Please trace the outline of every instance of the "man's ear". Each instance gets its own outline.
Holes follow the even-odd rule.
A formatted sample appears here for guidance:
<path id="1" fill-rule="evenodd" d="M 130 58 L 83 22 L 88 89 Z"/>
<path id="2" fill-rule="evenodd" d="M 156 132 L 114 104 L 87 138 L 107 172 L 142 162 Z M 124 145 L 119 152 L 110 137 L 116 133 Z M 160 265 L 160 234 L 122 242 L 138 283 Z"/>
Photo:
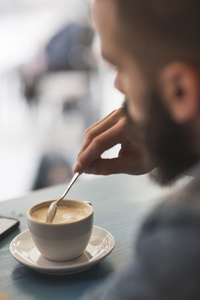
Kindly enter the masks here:
<path id="1" fill-rule="evenodd" d="M 200 81 L 200 75 L 194 67 L 188 63 L 182 62 L 174 62 L 167 65 L 162 71 L 160 75 L 161 92 L 164 105 L 168 110 L 173 120 L 178 123 L 184 123 L 192 119 L 197 113 L 199 109 L 200 105 L 200 87 L 199 89 Z"/>

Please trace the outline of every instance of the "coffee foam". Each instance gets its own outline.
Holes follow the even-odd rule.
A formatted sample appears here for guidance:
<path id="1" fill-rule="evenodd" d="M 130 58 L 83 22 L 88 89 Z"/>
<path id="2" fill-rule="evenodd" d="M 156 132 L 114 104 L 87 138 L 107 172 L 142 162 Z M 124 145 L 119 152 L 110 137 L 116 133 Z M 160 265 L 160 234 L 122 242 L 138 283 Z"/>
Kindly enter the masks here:
<path id="1" fill-rule="evenodd" d="M 72 202 L 74 203 L 67 202 L 63 204 L 59 204 L 57 208 L 56 214 L 52 223 L 55 224 L 69 223 L 76 222 L 90 215 L 91 211 L 86 205 L 80 203 Z M 32 218 L 39 222 L 46 223 L 46 218 L 49 206 L 50 205 L 46 206 L 40 206 L 34 210 L 31 214 Z"/>

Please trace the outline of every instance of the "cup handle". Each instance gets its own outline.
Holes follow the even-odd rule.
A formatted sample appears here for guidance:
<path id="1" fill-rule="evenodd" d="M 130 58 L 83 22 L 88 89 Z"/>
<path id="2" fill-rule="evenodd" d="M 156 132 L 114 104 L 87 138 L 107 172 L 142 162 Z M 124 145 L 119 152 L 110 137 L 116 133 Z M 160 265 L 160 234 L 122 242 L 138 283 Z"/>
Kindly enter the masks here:
<path id="1" fill-rule="evenodd" d="M 88 204 L 92 206 L 92 203 L 88 201 L 83 201 L 83 202 Z"/>

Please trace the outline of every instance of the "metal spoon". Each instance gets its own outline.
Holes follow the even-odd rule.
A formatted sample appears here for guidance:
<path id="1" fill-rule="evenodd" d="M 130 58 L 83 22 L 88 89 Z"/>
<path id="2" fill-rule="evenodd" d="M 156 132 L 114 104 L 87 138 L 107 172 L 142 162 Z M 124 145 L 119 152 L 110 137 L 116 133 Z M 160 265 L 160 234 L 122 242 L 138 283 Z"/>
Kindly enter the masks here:
<path id="1" fill-rule="evenodd" d="M 79 177 L 80 173 L 75 173 L 67 188 L 61 197 L 61 198 L 51 203 L 51 205 L 49 206 L 46 218 L 46 222 L 48 223 L 52 223 L 55 216 L 57 210 L 57 206 L 60 201 L 63 200 L 66 195 L 74 183 L 77 179 Z"/>

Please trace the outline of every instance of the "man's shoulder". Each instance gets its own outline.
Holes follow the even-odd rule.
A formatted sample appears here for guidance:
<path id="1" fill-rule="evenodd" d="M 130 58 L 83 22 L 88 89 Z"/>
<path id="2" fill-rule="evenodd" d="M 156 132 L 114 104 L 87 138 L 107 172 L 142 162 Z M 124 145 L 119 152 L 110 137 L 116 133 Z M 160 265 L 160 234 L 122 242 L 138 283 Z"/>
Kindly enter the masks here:
<path id="1" fill-rule="evenodd" d="M 168 215 L 180 214 L 180 211 L 185 211 L 185 208 L 193 210 L 193 209 L 200 213 L 200 177 L 188 181 L 184 181 L 184 183 L 178 188 L 174 191 L 169 194 L 163 199 L 161 199 L 160 203 L 156 208 L 153 213 L 154 214 L 160 214 L 164 213 Z"/>
<path id="2" fill-rule="evenodd" d="M 180 197 L 178 201 L 171 203 L 163 203 L 157 206 L 148 216 L 143 224 L 141 228 L 141 232 L 152 231 L 159 229 L 168 227 L 183 226 L 183 227 L 194 226 L 200 229 L 200 194 L 199 199 L 191 201 L 185 201 Z"/>
<path id="3" fill-rule="evenodd" d="M 141 240 L 152 234 L 158 233 L 162 231 L 169 230 L 167 231 L 178 229 L 183 231 L 191 229 L 198 232 L 200 237 L 200 179 L 196 178 L 185 185 L 185 187 L 175 191 L 163 199 L 153 210 L 146 218 L 143 223 L 140 229 L 139 236 L 139 240 Z"/>
<path id="4" fill-rule="evenodd" d="M 200 210 L 197 201 L 200 202 L 200 198 L 189 201 L 180 197 L 178 202 L 164 203 L 160 205 L 148 216 L 141 229 L 137 242 L 137 254 L 140 259 L 146 275 L 153 284 L 163 291 L 165 295 L 171 295 L 179 294 L 184 295 L 188 294 L 189 296 L 183 299 L 200 299 L 198 298 L 192 298 L 191 295 L 200 295 L 200 267 Z M 191 282 L 192 284 L 192 291 L 191 288 Z"/>

